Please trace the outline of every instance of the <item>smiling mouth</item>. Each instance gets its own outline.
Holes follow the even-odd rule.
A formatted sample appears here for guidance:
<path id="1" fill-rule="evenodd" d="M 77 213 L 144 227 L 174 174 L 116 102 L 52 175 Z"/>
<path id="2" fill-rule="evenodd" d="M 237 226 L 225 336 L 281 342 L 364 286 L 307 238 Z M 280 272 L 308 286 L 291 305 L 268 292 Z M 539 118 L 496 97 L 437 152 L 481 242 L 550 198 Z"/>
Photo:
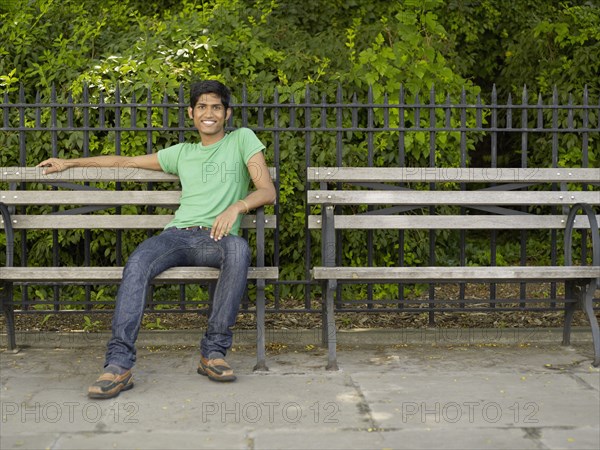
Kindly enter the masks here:
<path id="1" fill-rule="evenodd" d="M 203 124 L 208 125 L 212 125 L 216 124 L 216 121 L 210 120 L 209 120 L 202 121 Z"/>

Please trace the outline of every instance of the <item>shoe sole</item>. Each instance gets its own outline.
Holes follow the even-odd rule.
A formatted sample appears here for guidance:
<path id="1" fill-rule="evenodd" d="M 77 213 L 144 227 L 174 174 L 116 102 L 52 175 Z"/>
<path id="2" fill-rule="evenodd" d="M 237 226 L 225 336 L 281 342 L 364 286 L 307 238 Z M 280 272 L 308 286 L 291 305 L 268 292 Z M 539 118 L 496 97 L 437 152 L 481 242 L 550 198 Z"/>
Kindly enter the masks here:
<path id="1" fill-rule="evenodd" d="M 133 379 L 131 376 L 128 381 L 125 385 L 120 384 L 114 387 L 112 390 L 104 392 L 88 392 L 88 397 L 95 399 L 109 399 L 118 396 L 120 392 L 129 390 L 134 387 Z"/>
<path id="2" fill-rule="evenodd" d="M 207 376 L 210 380 L 218 382 L 230 382 L 235 381 L 237 377 L 235 375 L 227 376 L 222 376 L 214 375 L 209 371 L 201 365 L 199 365 L 197 371 L 198 374 L 205 376 Z"/>

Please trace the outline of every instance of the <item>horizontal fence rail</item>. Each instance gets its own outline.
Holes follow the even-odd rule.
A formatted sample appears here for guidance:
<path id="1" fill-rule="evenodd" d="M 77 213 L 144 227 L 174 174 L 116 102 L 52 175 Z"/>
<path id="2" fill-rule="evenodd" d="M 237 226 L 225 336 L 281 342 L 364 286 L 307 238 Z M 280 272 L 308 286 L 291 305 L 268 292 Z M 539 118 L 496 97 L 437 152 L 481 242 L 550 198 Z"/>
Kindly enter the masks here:
<path id="1" fill-rule="evenodd" d="M 564 182 L 588 183 L 578 195 L 585 201 L 596 198 L 599 181 L 597 159 L 600 152 L 600 100 L 591 99 L 587 89 L 567 96 L 554 91 L 550 98 L 531 94 L 524 87 L 519 99 L 499 99 L 495 89 L 483 97 L 467 88 L 453 94 L 434 90 L 416 95 L 403 90 L 377 97 L 370 89 L 363 99 L 340 88 L 327 95 L 310 88 L 293 95 L 282 88 L 265 94 L 243 88 L 234 95 L 233 114 L 226 128 L 249 127 L 266 143 L 268 163 L 276 168 L 280 194 L 272 213 L 285 218 L 304 213 L 305 221 L 294 234 L 280 226 L 270 229 L 273 248 L 267 256 L 280 270 L 281 280 L 269 282 L 271 299 L 268 312 L 319 312 L 320 287 L 311 280 L 311 269 L 317 265 L 318 245 L 310 231 L 320 226 L 309 199 L 300 196 L 311 187 L 305 179 L 306 169 L 318 171 L 320 166 L 363 166 L 351 172 L 358 185 L 370 166 L 389 167 L 389 173 L 379 181 L 383 184 L 394 182 L 398 169 L 412 174 L 414 182 L 427 183 L 440 172 L 414 171 L 411 166 L 444 168 L 445 181 L 456 184 L 457 191 L 449 193 L 460 207 L 460 195 L 505 195 L 509 206 L 511 195 L 533 195 L 532 200 L 556 209 L 556 216 L 543 226 L 550 234 L 550 263 L 555 263 L 560 253 L 558 229 L 562 228 L 562 206 L 572 199 L 558 199 L 547 193 L 526 192 L 527 183 L 554 179 L 562 164 L 579 168 L 574 177 L 565 169 Z M 3 166 L 31 166 L 50 156 L 86 156 L 102 154 L 147 154 L 197 136 L 187 113 L 186 86 L 181 85 L 175 98 L 153 96 L 149 90 L 123 96 L 117 86 L 114 92 L 99 92 L 84 85 L 77 97 L 52 90 L 47 99 L 38 93 L 32 99 L 22 90 L 1 96 L 0 106 L 0 144 Z M 347 311 L 357 310 L 356 304 L 389 306 L 390 311 L 407 311 L 400 303 L 407 301 L 401 289 L 395 298 L 379 298 L 375 293 L 376 283 L 367 283 L 362 297 L 348 299 Z M 514 191 L 474 193 L 466 185 L 487 182 L 485 167 L 504 167 L 501 181 L 515 183 Z M 372 265 L 376 258 L 374 243 L 378 230 L 372 229 L 361 234 L 362 256 Z M 424 312 L 437 312 L 439 300 L 433 286 L 428 286 L 418 303 Z M 402 231 L 395 237 L 397 265 L 406 265 L 407 235 Z M 0 173 L 0 190 L 4 196 L 21 178 L 19 173 Z M 435 231 L 424 231 L 424 238 L 430 242 L 428 253 L 421 258 L 424 266 L 436 260 Z M 107 169 L 83 168 L 94 182 L 110 182 L 116 179 Z M 178 201 L 167 191 L 157 191 L 153 203 L 172 208 Z M 491 311 L 500 299 L 493 281 L 485 298 L 478 299 Z M 118 262 L 126 259 L 123 230 L 116 230 L 115 255 Z M 121 194 L 133 198 L 136 193 L 97 193 L 97 205 L 110 205 Z M 528 262 L 527 235 L 517 235 L 521 264 Z M 20 224 L 22 255 L 31 254 L 25 243 L 29 232 L 27 224 Z M 57 232 L 53 233 L 51 259 L 60 267 Z M 498 252 L 498 235 L 490 236 L 488 250 L 493 262 Z M 92 251 L 92 236 L 86 232 L 81 250 L 88 256 Z M 136 168 L 124 169 L 117 178 L 136 180 Z M 51 214 L 57 228 L 69 229 L 64 216 Z M 522 283 L 516 303 L 522 305 L 529 287 Z M 434 208 L 413 192 L 411 204 Z M 322 182 L 335 183 L 337 173 L 322 173 Z M 172 181 L 172 176 L 156 172 L 156 183 Z M 463 258 L 468 249 L 463 235 L 457 251 Z M 187 303 L 187 289 L 181 285 L 178 303 Z M 24 305 L 35 306 L 25 288 L 22 300 Z M 302 257 L 292 261 L 288 248 L 298 249 Z M 56 173 L 56 187 L 71 181 Z M 404 185 L 384 195 L 405 195 Z M 149 229 L 167 223 L 164 217 L 148 225 Z M 549 296 L 560 298 L 556 284 L 552 284 Z M 343 258 L 341 246 L 335 250 L 338 261 Z M 300 291 L 304 301 L 290 302 Z M 460 227 L 440 223 L 440 230 Z M 57 286 L 53 300 L 56 304 L 61 294 Z M 77 205 L 77 195 L 60 191 L 62 195 L 73 195 L 73 204 Z M 139 204 L 148 200 L 140 195 Z M 384 196 L 374 203 L 385 203 Z M 581 259 L 588 258 L 584 248 Z M 464 288 L 459 299 L 465 300 Z M 575 228 L 585 228 L 583 221 Z"/>

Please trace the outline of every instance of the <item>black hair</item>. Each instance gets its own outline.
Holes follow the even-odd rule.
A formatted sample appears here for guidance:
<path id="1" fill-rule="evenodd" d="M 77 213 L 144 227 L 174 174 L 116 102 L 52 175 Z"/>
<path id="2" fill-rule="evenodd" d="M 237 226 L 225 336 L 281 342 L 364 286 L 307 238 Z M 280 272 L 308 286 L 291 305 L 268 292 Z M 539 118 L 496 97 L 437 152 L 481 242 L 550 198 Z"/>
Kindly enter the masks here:
<path id="1" fill-rule="evenodd" d="M 225 85 L 218 81 L 214 80 L 205 80 L 192 83 L 190 90 L 190 107 L 194 108 L 200 96 L 204 94 L 211 93 L 220 96 L 221 102 L 226 110 L 227 108 L 228 110 L 231 97 L 230 90 Z"/>

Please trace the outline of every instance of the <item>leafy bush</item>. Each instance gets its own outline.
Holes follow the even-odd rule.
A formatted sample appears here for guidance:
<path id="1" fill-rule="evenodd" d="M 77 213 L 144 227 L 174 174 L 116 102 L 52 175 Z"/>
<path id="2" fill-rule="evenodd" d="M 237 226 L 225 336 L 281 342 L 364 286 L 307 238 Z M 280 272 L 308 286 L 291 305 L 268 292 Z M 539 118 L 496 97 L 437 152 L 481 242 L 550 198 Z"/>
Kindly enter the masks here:
<path id="1" fill-rule="evenodd" d="M 143 107 L 144 102 L 187 103 L 187 92 L 180 87 L 198 78 L 217 78 L 232 87 L 235 99 L 256 102 L 274 100 L 291 108 L 280 110 L 277 125 L 283 128 L 292 122 L 291 105 L 317 99 L 357 104 L 356 112 L 345 111 L 341 119 L 344 129 L 361 123 L 372 127 L 429 124 L 429 114 L 417 118 L 413 110 L 398 111 L 379 108 L 369 111 L 360 104 L 395 102 L 400 96 L 408 103 L 478 102 L 484 85 L 486 94 L 495 82 L 501 95 L 519 95 L 524 83 L 533 91 L 556 96 L 579 95 L 587 82 L 589 98 L 597 98 L 599 11 L 587 3 L 529 0 L 520 3 L 491 0 L 476 2 L 421 0 L 394 2 L 355 0 L 260 1 L 237 0 L 107 0 L 101 3 L 88 0 L 20 0 L 0 3 L 0 91 L 13 100 L 45 103 L 88 102 L 114 105 L 85 112 L 79 107 L 46 109 L 40 117 L 27 110 L 23 118 L 26 128 L 69 125 L 81 129 L 87 113 L 92 127 L 134 123 L 139 127 L 175 128 L 187 125 L 175 109 Z M 311 165 L 336 165 L 336 133 L 307 133 L 292 131 L 280 133 L 280 254 L 283 278 L 304 279 L 304 180 L 307 138 L 312 151 L 307 160 Z M 159 150 L 184 138 L 195 139 L 196 134 L 153 130 L 150 150 L 145 132 L 81 131 L 27 131 L 27 155 L 20 155 L 20 133 L 2 132 L 0 165 L 33 165 L 54 153 L 62 157 L 119 153 L 136 155 Z M 435 133 L 435 154 L 430 154 L 429 132 L 406 132 L 403 156 L 399 155 L 397 132 L 343 132 L 344 163 L 348 165 L 424 165 L 457 166 L 469 158 L 487 161 L 482 132 L 467 132 L 467 155 L 460 154 L 460 132 Z M 560 134 L 557 145 L 547 133 L 536 138 L 530 156 L 530 165 L 582 164 L 582 136 Z M 95 232 L 91 243 L 97 263 L 113 263 L 114 236 Z M 82 245 L 83 233 L 75 231 L 59 235 L 64 263 L 78 263 L 73 249 Z M 52 237 L 39 233 L 28 233 L 34 259 L 47 262 Z M 520 163 L 520 134 L 507 138 L 500 163 Z M 429 244 L 420 239 L 407 239 L 406 258 L 415 263 L 425 260 Z M 389 250 L 389 236 L 376 235 L 373 244 L 381 265 L 392 264 L 395 258 Z M 306 117 L 299 107 L 295 124 L 338 126 L 336 115 Z M 600 145 L 597 133 L 588 133 L 586 163 L 592 167 L 600 161 Z M 351 233 L 347 261 L 364 258 L 364 236 Z M 570 118 L 548 112 L 544 123 L 568 121 L 598 123 L 593 111 Z M 441 234 L 439 256 L 451 262 L 454 234 Z M 433 111 L 433 120 L 455 127 L 463 124 L 455 112 L 449 119 L 443 109 Z M 267 146 L 266 159 L 273 165 L 274 135 L 258 132 Z M 125 255 L 146 235 L 133 233 L 123 240 Z M 466 116 L 466 128 L 487 122 L 489 113 L 482 107 L 482 117 Z M 134 118 L 130 108 L 122 108 L 120 117 L 115 114 L 117 102 L 141 103 Z M 19 110 L 13 108 L 2 120 L 19 124 Z M 249 127 L 256 127 L 258 110 L 247 109 Z M 272 111 L 267 111 L 264 127 L 276 126 Z M 311 253 L 317 256 L 319 243 L 316 238 Z M 235 117 L 235 127 L 242 124 L 240 116 Z M 294 293 L 284 286 L 282 295 Z M 532 125 L 538 117 L 528 117 Z"/>

